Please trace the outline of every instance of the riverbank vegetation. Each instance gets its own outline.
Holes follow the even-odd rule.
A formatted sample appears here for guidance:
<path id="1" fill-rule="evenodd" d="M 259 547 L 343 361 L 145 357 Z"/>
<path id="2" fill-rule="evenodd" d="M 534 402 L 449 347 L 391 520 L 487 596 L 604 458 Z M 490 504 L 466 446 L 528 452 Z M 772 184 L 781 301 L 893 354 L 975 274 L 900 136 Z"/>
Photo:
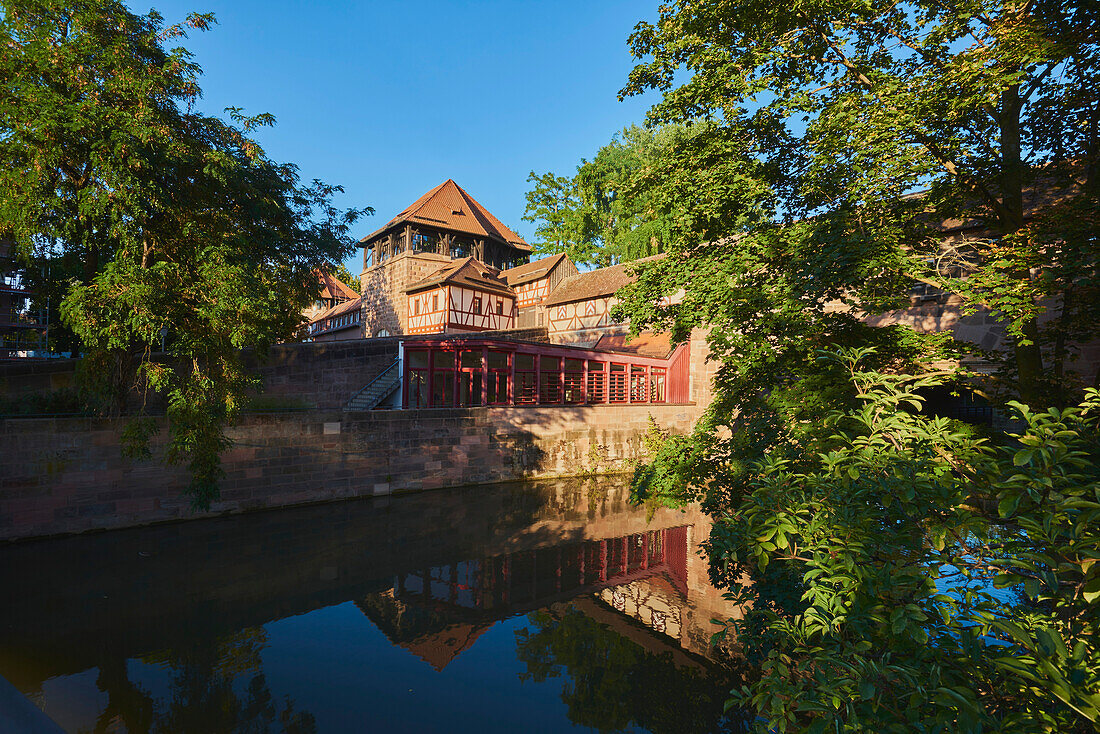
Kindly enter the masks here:
<path id="1" fill-rule="evenodd" d="M 1079 348 L 1100 337 L 1100 91 L 1100 10 L 1084 2 L 838 2 L 783 5 L 757 0 L 686 0 L 662 5 L 656 23 L 639 23 L 629 42 L 638 61 L 622 94 L 662 93 L 648 123 L 695 129 L 640 165 L 611 172 L 616 211 L 642 211 L 666 256 L 637 267 L 638 281 L 619 293 L 633 329 L 671 329 L 678 339 L 705 333 L 718 368 L 714 401 L 692 437 L 670 440 L 635 479 L 636 497 L 649 503 L 676 504 L 700 499 L 717 524 L 708 546 L 713 574 L 752 610 L 732 628 L 760 676 L 731 694 L 734 703 L 757 711 L 761 731 L 1092 731 L 1100 718 L 1100 529 L 1100 449 L 1097 396 L 1074 371 Z M 1000 350 L 953 340 L 952 331 L 871 325 L 868 318 L 924 302 L 984 316 L 1004 338 Z M 938 414 L 929 399 L 935 393 L 977 397 L 989 407 L 987 426 L 972 426 Z M 551 221 L 545 246 L 570 242 Z M 589 163 L 558 187 L 577 191 Z M 539 177 L 531 202 L 541 202 L 548 185 Z"/>

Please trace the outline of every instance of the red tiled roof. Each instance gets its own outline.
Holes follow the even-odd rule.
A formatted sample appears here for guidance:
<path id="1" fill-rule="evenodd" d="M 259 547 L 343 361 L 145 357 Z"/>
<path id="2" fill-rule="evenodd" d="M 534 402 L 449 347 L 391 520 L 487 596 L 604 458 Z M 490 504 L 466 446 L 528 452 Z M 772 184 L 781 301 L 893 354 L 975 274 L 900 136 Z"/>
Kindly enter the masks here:
<path id="1" fill-rule="evenodd" d="M 355 298 L 335 305 L 317 315 L 310 323 L 317 323 L 324 320 L 358 310 L 361 306 L 362 300 L 360 296 Z"/>
<path id="2" fill-rule="evenodd" d="M 513 287 L 548 276 L 566 257 L 564 252 L 559 254 L 537 260 L 502 271 L 501 276 L 507 281 L 508 285 Z"/>
<path id="3" fill-rule="evenodd" d="M 321 298 L 330 299 L 355 299 L 360 295 L 333 275 L 322 271 L 318 271 L 318 276 L 323 286 L 321 296 Z"/>
<path id="4" fill-rule="evenodd" d="M 635 277 L 627 273 L 627 267 L 664 257 L 663 253 L 653 256 L 594 270 L 569 277 L 563 280 L 542 305 L 549 306 L 610 296 L 624 286 L 634 281 Z"/>
<path id="5" fill-rule="evenodd" d="M 524 251 L 530 251 L 531 247 L 523 239 L 513 232 L 452 180 L 448 179 L 423 195 L 412 204 L 380 228 L 360 241 L 365 243 L 395 226 L 406 222 L 431 226 L 498 240 Z"/>
<path id="6" fill-rule="evenodd" d="M 599 351 L 636 355 L 661 359 L 668 358 L 673 350 L 670 332 L 644 332 L 634 337 L 623 334 L 607 334 L 603 336 L 593 345 L 592 350 Z"/>
<path id="7" fill-rule="evenodd" d="M 450 284 L 505 294 L 514 297 L 514 292 L 502 278 L 499 271 L 471 257 L 466 257 L 454 261 L 431 275 L 406 289 L 406 293 L 413 293 L 444 284 Z"/>

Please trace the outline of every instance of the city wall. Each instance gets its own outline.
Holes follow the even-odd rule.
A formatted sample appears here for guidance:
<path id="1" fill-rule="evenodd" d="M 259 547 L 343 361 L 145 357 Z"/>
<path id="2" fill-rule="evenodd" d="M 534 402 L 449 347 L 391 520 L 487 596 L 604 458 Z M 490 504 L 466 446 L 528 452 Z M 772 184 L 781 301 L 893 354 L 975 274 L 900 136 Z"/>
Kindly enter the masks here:
<path id="1" fill-rule="evenodd" d="M 206 513 L 193 513 L 184 494 L 189 479 L 185 467 L 166 467 L 162 459 L 168 426 L 163 423 L 152 442 L 152 457 L 142 460 L 123 457 L 119 442 L 126 420 L 63 417 L 0 419 L 0 429 L 7 438 L 0 460 L 0 540 L 4 540 L 134 526 L 164 521 L 469 484 L 627 470 L 647 453 L 644 440 L 651 423 L 677 433 L 689 432 L 698 414 L 697 406 L 693 405 L 611 405 L 510 408 L 439 409 L 353 413 L 320 412 L 248 415 L 226 432 L 235 445 L 222 456 L 227 476 L 221 484 L 221 499 Z"/>

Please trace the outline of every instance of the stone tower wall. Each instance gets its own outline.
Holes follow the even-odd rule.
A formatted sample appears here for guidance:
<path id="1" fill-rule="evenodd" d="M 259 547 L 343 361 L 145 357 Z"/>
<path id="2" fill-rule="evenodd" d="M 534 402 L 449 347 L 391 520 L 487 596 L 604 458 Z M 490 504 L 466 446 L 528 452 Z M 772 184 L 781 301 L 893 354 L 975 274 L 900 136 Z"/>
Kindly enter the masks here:
<path id="1" fill-rule="evenodd" d="M 406 289 L 413 284 L 422 280 L 452 261 L 450 257 L 432 253 L 404 252 L 380 264 L 372 266 L 363 271 L 361 279 L 363 300 L 362 304 L 363 337 L 373 337 L 383 328 L 391 335 L 407 334 L 408 319 Z"/>

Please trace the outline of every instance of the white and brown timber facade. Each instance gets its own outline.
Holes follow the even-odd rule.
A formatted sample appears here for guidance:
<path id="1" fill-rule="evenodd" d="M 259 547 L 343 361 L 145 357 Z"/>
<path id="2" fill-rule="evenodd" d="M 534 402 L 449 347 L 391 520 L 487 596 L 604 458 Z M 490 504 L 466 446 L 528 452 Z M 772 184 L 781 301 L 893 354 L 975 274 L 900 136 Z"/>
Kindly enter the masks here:
<path id="1" fill-rule="evenodd" d="M 460 289 L 448 294 L 447 304 L 454 303 L 457 320 L 452 322 L 449 313 L 428 318 L 415 317 L 411 310 L 421 301 L 411 297 L 410 289 L 425 290 L 418 287 L 453 268 L 456 262 L 469 259 L 494 275 L 506 268 L 527 263 L 532 248 L 453 181 L 449 179 L 428 192 L 378 230 L 359 242 L 364 252 L 362 324 L 362 336 L 371 337 L 418 333 L 436 324 L 443 330 L 471 331 L 484 328 L 480 324 L 500 322 L 500 315 L 515 316 L 510 308 L 506 314 L 472 314 L 473 299 L 481 297 L 473 293 L 466 294 Z M 416 321 L 417 332 L 410 332 L 412 319 Z"/>

